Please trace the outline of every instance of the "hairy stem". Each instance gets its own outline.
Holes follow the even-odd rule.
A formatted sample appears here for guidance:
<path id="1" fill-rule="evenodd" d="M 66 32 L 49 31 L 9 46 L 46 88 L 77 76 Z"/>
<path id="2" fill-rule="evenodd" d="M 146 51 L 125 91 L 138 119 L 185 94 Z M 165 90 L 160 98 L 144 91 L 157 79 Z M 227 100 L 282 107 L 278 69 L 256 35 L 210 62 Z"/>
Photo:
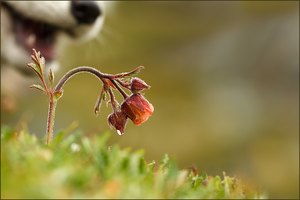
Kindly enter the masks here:
<path id="1" fill-rule="evenodd" d="M 53 130 L 55 118 L 55 113 L 57 101 L 58 100 L 54 99 L 53 95 L 51 93 L 50 98 L 48 110 L 47 124 L 46 137 L 46 144 L 49 145 L 53 138 Z"/>
<path id="2" fill-rule="evenodd" d="M 96 69 L 91 67 L 85 66 L 81 66 L 76 68 L 75 68 L 66 73 L 60 80 L 56 86 L 54 90 L 55 91 L 60 91 L 66 82 L 73 76 L 78 73 L 90 73 L 94 75 L 99 78 L 102 82 L 104 82 L 103 79 L 105 78 L 109 79 L 113 76 L 112 75 L 103 73 Z"/>

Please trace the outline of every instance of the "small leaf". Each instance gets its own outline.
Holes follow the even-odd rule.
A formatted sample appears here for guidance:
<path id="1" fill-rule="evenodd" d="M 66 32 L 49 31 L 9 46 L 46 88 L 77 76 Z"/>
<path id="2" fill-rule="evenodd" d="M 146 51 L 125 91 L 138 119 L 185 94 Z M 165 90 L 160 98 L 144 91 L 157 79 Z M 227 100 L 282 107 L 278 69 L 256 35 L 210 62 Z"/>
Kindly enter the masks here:
<path id="1" fill-rule="evenodd" d="M 40 85 L 34 84 L 30 86 L 30 88 L 34 88 L 39 90 L 45 93 L 46 93 L 45 89 Z"/>
<path id="2" fill-rule="evenodd" d="M 29 67 L 33 70 L 34 70 L 35 73 L 41 78 L 42 78 L 42 73 L 40 69 L 37 64 L 31 63 L 27 64 L 28 68 Z"/>
<path id="3" fill-rule="evenodd" d="M 105 102 L 107 99 L 107 92 L 104 92 L 102 96 L 102 98 Z"/>
<path id="4" fill-rule="evenodd" d="M 42 77 L 44 73 L 43 74 L 43 70 L 45 67 L 45 61 L 44 57 L 42 57 L 40 52 L 38 50 L 38 52 L 34 49 L 33 48 L 33 52 L 31 57 L 34 62 L 35 63 L 37 68 L 39 68 L 39 70 Z"/>
<path id="5" fill-rule="evenodd" d="M 129 72 L 120 73 L 115 75 L 114 78 L 119 78 L 130 77 L 139 73 L 140 73 L 141 70 L 145 68 L 144 66 L 141 66 L 137 67 L 131 71 Z"/>
<path id="6" fill-rule="evenodd" d="M 53 94 L 55 99 L 57 100 L 63 95 L 63 91 L 61 90 L 59 91 L 55 91 Z"/>
<path id="7" fill-rule="evenodd" d="M 49 70 L 49 75 L 48 75 L 50 86 L 50 88 L 53 88 L 54 78 L 54 74 L 51 68 Z"/>
<path id="8" fill-rule="evenodd" d="M 103 97 L 105 94 L 104 89 L 102 88 L 100 93 L 95 104 L 94 108 L 94 112 L 96 116 L 98 116 L 102 102 L 102 99 L 105 97 Z"/>
<path id="9" fill-rule="evenodd" d="M 140 66 L 136 68 L 130 73 L 130 75 L 134 75 L 140 73 L 141 70 L 145 68 L 144 66 Z"/>
<path id="10" fill-rule="evenodd" d="M 45 65 L 45 58 L 41 56 L 40 58 L 39 56 L 39 62 L 42 68 L 42 71 Z"/>

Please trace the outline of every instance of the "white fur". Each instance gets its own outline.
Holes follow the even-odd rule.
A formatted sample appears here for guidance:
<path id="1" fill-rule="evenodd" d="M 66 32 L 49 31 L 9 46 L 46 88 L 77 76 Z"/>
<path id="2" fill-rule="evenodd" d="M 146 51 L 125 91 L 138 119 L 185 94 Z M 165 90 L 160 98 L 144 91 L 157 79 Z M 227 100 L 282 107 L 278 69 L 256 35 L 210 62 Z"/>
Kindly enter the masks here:
<path id="1" fill-rule="evenodd" d="M 69 35 L 62 31 L 58 34 L 58 37 L 54 46 L 55 51 L 58 51 L 58 45 L 57 43 L 68 37 L 70 42 L 86 41 L 95 37 L 98 35 L 103 23 L 104 15 L 104 3 L 99 1 L 97 3 L 101 10 L 102 15 L 98 17 L 94 23 L 88 25 L 84 24 L 78 24 L 71 12 L 71 1 L 7 1 L 6 3 L 20 14 L 32 19 L 55 25 L 72 30 L 75 36 L 71 38 Z M 19 68 L 25 68 L 27 63 L 30 62 L 30 53 L 24 49 L 21 45 L 17 43 L 12 27 L 13 22 L 9 13 L 4 6 L 1 6 L 1 88 L 4 93 L 13 95 L 21 91 L 16 92 L 17 89 L 20 82 L 24 85 L 24 80 L 19 80 L 22 76 L 14 69 Z M 54 60 L 51 64 L 52 68 L 54 62 L 57 67 L 57 62 Z"/>
<path id="2" fill-rule="evenodd" d="M 103 23 L 104 14 L 102 14 L 93 24 L 89 25 L 78 25 L 75 19 L 72 15 L 70 11 L 70 1 L 9 1 L 5 3 L 7 3 L 17 11 L 24 16 L 52 24 L 57 25 L 61 27 L 72 29 L 75 34 L 75 40 L 85 41 L 90 39 L 96 36 L 99 32 Z M 12 65 L 17 66 L 24 66 L 29 60 L 29 56 L 27 52 L 19 46 L 15 40 L 14 34 L 11 29 L 12 25 L 11 26 L 12 21 L 9 15 L 5 9 L 1 7 L 1 57 L 7 62 Z M 104 3 L 97 1 L 98 5 L 103 13 Z"/>

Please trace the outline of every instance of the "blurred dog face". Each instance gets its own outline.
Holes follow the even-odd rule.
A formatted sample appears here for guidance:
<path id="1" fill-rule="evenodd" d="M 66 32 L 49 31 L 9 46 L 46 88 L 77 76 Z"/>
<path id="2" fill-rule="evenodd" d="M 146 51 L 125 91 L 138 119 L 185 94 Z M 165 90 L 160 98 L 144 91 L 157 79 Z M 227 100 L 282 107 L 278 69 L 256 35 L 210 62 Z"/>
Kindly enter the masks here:
<path id="1" fill-rule="evenodd" d="M 57 54 L 58 38 L 67 36 L 72 41 L 82 41 L 90 39 L 98 34 L 103 22 L 103 3 L 96 1 L 1 1 L 1 54 L 2 66 L 15 67 L 19 69 L 26 69 L 26 65 L 30 60 L 30 56 L 33 48 L 35 48 L 42 53 L 48 63 L 56 60 Z"/>
<path id="2" fill-rule="evenodd" d="M 84 41 L 91 39 L 98 35 L 103 23 L 104 13 L 104 6 L 103 2 L 95 1 L 1 1 L 1 93 L 1 113 L 14 112 L 16 109 L 19 97 L 25 97 L 28 91 L 26 89 L 34 80 L 33 72 L 26 67 L 27 63 L 31 62 L 30 57 L 33 48 L 41 52 L 47 62 L 47 66 L 51 66 L 54 71 L 58 66 L 57 58 L 61 42 L 67 38 L 69 42 Z"/>

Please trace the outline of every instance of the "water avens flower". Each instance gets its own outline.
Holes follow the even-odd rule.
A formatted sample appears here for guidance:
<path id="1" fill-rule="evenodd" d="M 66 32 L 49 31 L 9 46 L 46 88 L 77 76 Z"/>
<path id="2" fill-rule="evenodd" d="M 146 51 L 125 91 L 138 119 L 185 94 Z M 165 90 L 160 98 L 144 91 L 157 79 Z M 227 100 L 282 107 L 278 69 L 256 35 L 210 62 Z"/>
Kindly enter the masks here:
<path id="1" fill-rule="evenodd" d="M 127 117 L 131 119 L 135 125 L 139 125 L 143 123 L 148 120 L 148 119 L 152 114 L 154 112 L 154 108 L 152 104 L 141 94 L 137 93 L 138 94 L 133 94 L 124 100 L 124 101 L 121 106 L 121 110 L 125 113 Z"/>
<path id="2" fill-rule="evenodd" d="M 63 87 L 68 80 L 75 75 L 84 72 L 95 75 L 102 83 L 102 87 L 98 96 L 94 109 L 94 113 L 98 115 L 102 101 L 108 101 L 112 108 L 113 112 L 108 117 L 108 123 L 116 129 L 119 135 L 125 134 L 124 133 L 128 117 L 137 125 L 139 125 L 148 119 L 152 115 L 154 108 L 139 92 L 144 90 L 150 88 L 144 81 L 138 78 L 132 78 L 129 84 L 130 77 L 140 72 L 144 67 L 140 66 L 131 71 L 113 75 L 100 72 L 98 69 L 86 66 L 77 67 L 69 71 L 60 79 L 54 88 L 54 75 L 51 69 L 49 70 L 48 77 L 48 85 L 46 81 L 45 70 L 45 60 L 40 53 L 33 49 L 32 58 L 33 63 L 29 63 L 27 66 L 33 70 L 38 76 L 41 81 L 42 85 L 35 84 L 30 86 L 41 91 L 49 97 L 49 102 L 47 123 L 46 136 L 46 144 L 49 144 L 53 139 L 53 130 L 55 118 L 55 112 L 58 100 L 63 96 Z M 115 97 L 114 92 L 119 92 L 124 99 L 122 106 L 119 105 Z M 128 90 L 133 93 L 129 96 L 123 89 Z M 109 95 L 110 99 L 105 97 Z"/>

